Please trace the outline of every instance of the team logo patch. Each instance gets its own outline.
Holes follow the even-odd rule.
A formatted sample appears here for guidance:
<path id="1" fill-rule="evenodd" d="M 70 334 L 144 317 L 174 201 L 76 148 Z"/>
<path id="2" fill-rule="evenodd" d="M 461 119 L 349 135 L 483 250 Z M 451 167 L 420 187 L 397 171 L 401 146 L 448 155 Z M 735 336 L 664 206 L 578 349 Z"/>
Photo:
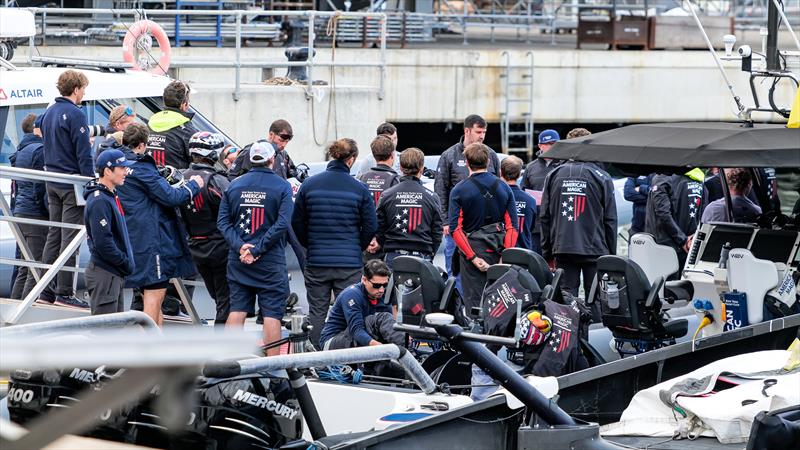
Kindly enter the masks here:
<path id="1" fill-rule="evenodd" d="M 588 183 L 583 180 L 566 180 L 562 183 L 561 208 L 562 217 L 566 218 L 570 222 L 577 221 L 584 213 L 586 209 L 587 197 L 586 188 Z"/>
<path id="2" fill-rule="evenodd" d="M 104 218 L 99 221 L 100 225 L 104 227 L 107 226 L 108 223 L 105 218 Z"/>
<path id="3" fill-rule="evenodd" d="M 241 232 L 246 235 L 255 233 L 264 222 L 265 218 L 264 202 L 266 199 L 266 193 L 255 191 L 243 191 L 240 196 L 241 202 L 239 209 L 239 219 L 238 226 Z"/>

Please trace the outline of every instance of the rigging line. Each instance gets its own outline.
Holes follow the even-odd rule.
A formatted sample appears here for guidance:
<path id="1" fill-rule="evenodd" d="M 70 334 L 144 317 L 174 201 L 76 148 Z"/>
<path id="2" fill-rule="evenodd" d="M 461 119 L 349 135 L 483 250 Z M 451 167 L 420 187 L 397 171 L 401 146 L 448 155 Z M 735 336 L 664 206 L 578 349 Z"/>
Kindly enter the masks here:
<path id="1" fill-rule="evenodd" d="M 783 3 L 776 0 L 772 0 L 772 1 L 776 8 L 778 13 L 790 34 L 799 52 L 800 50 L 800 41 L 797 36 L 794 32 L 785 14 L 784 10 Z"/>
<path id="2" fill-rule="evenodd" d="M 747 119 L 745 106 L 743 105 L 739 96 L 737 96 L 731 83 L 724 69 L 718 56 L 715 51 L 713 46 L 697 14 L 692 0 L 687 0 L 690 11 L 703 37 L 707 44 L 708 48 L 711 53 L 718 68 L 738 108 L 738 117 L 742 119 Z"/>

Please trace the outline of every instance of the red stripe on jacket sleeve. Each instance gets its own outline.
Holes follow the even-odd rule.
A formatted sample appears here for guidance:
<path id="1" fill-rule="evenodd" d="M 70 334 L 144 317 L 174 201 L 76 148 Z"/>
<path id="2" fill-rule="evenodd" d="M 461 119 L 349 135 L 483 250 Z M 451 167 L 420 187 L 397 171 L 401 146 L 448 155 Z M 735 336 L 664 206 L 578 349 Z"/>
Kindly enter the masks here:
<path id="1" fill-rule="evenodd" d="M 453 238 L 456 244 L 468 260 L 472 259 L 475 255 L 475 253 L 471 247 L 468 240 L 466 234 L 463 229 L 463 210 L 459 210 L 458 226 L 453 233 Z"/>

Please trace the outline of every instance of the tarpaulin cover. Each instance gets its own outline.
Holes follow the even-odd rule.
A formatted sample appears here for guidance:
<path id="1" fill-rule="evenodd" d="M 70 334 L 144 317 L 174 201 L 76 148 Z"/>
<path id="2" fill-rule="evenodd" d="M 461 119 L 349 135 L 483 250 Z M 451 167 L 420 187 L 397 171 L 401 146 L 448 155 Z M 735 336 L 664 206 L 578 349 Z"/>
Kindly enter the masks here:
<path id="1" fill-rule="evenodd" d="M 777 350 L 750 353 L 722 359 L 682 376 L 661 383 L 636 394 L 618 422 L 604 426 L 600 433 L 606 436 L 632 435 L 636 436 L 669 437 L 677 435 L 715 437 L 723 444 L 746 442 L 755 416 L 762 411 L 771 411 L 800 403 L 800 370 L 787 371 L 783 368 L 790 356 L 790 351 Z"/>
<path id="2" fill-rule="evenodd" d="M 547 154 L 549 158 L 624 164 L 675 167 L 756 167 L 791 168 L 800 167 L 800 129 L 791 129 L 775 124 L 755 124 L 749 128 L 739 123 L 690 122 L 686 123 L 661 123 L 632 125 L 579 138 L 559 141 Z"/>

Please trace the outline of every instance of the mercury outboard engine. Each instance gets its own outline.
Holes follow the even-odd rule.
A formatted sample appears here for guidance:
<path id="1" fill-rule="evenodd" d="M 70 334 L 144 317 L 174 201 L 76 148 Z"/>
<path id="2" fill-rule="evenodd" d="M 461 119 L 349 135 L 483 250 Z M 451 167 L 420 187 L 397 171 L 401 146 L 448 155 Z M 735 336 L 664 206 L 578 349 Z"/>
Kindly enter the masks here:
<path id="1" fill-rule="evenodd" d="M 301 437 L 303 430 L 303 420 L 300 406 L 288 379 L 264 373 L 230 378 L 199 378 L 196 387 L 197 403 L 185 427 L 180 430 L 167 429 L 160 424 L 154 408 L 154 397 L 139 407 L 133 423 L 136 427 L 136 444 L 173 449 L 212 449 L 217 450 L 255 448 L 276 448 Z"/>
<path id="2" fill-rule="evenodd" d="M 51 408 L 68 407 L 77 400 L 78 393 L 92 385 L 97 380 L 93 371 L 77 368 L 61 370 L 15 370 L 11 373 L 7 398 L 10 417 L 13 422 L 23 425 L 42 414 L 48 412 Z"/>
<path id="3" fill-rule="evenodd" d="M 91 389 L 102 389 L 103 379 L 114 377 L 114 371 L 101 367 L 95 370 L 76 368 L 61 370 L 25 370 L 19 369 L 12 372 L 9 383 L 8 402 L 9 415 L 12 421 L 23 425 L 54 408 L 68 408 L 77 403 L 82 392 Z M 101 424 L 86 435 L 116 441 L 131 442 L 128 418 L 135 404 L 118 410 L 101 413 Z"/>

